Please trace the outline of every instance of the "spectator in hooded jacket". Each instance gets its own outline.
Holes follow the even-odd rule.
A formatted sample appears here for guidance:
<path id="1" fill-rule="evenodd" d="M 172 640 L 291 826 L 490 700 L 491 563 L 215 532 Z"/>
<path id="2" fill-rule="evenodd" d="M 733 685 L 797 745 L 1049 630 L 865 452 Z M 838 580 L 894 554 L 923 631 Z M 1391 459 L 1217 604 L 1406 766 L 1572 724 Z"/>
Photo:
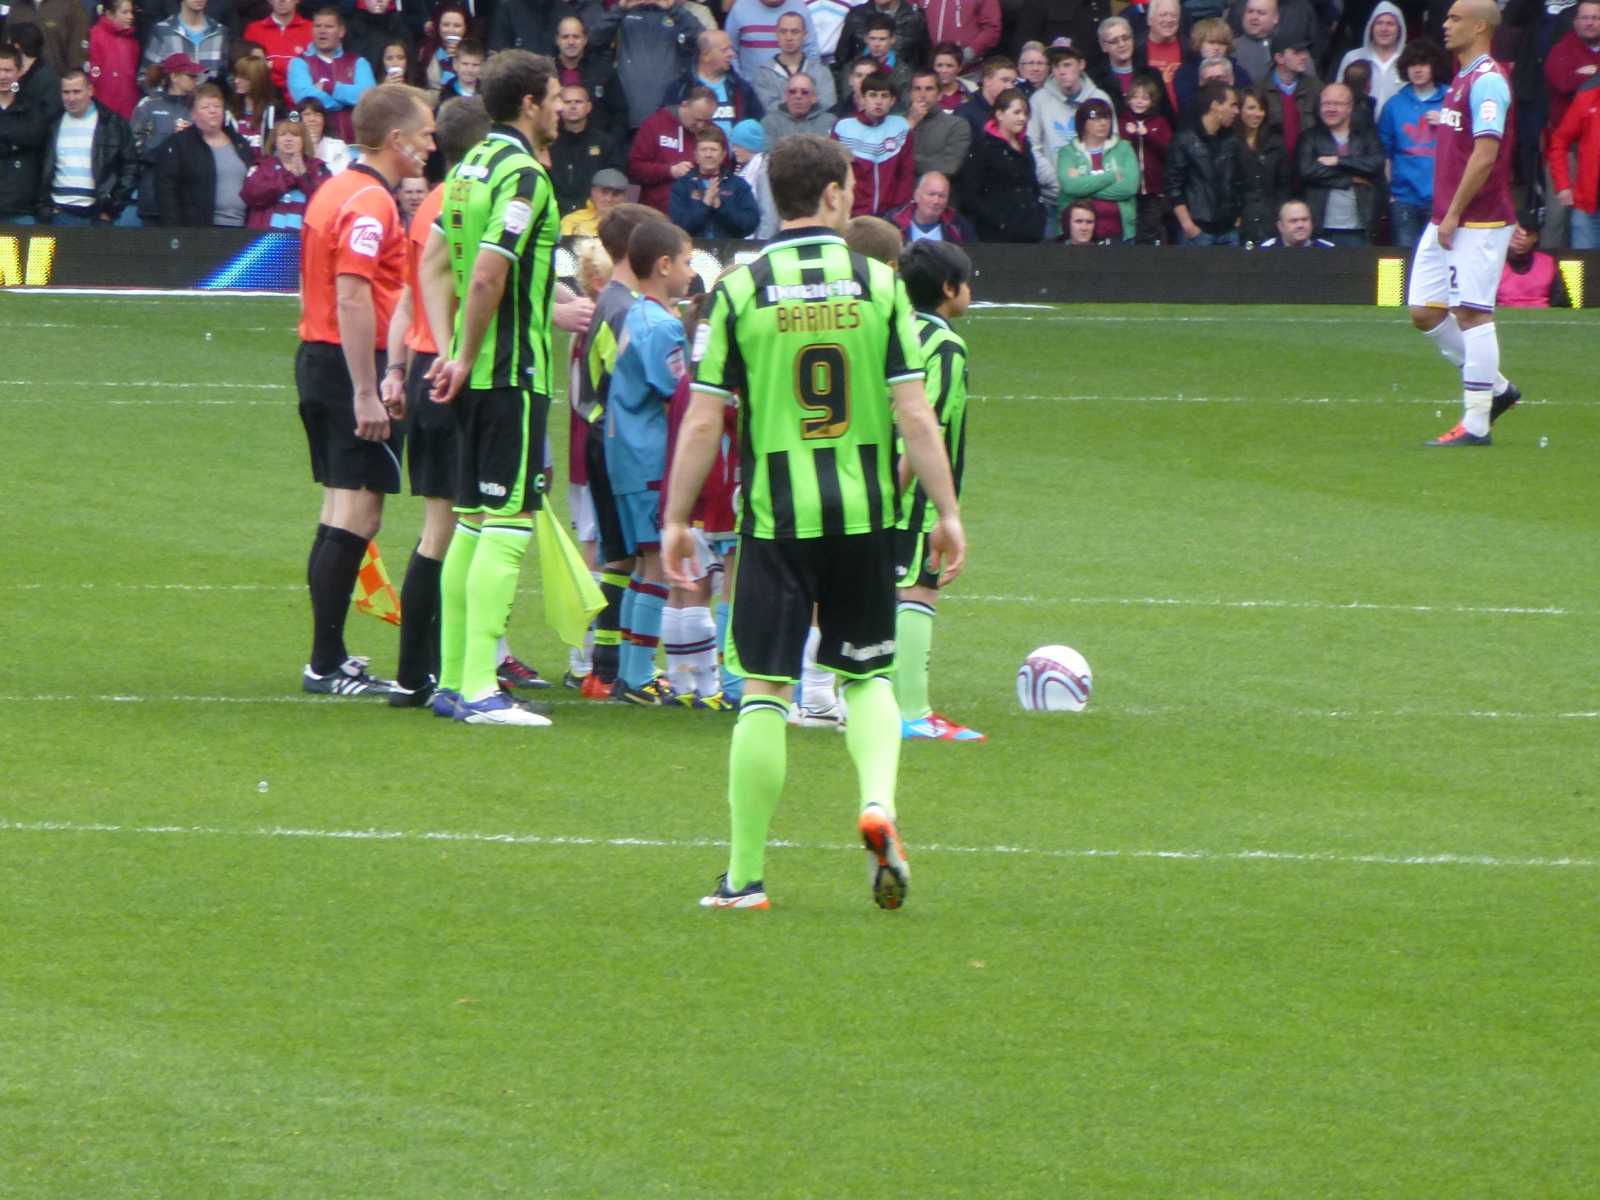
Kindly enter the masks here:
<path id="1" fill-rule="evenodd" d="M 818 56 L 807 49 L 806 42 L 809 26 L 797 13 L 783 12 L 775 18 L 773 36 L 777 51 L 766 58 L 747 76 L 766 114 L 783 104 L 788 82 L 797 74 L 807 75 L 814 83 L 820 107 L 831 110 L 836 101 L 836 91 L 831 73 Z M 759 4 L 764 4 L 764 0 L 755 0 Z"/>
<path id="2" fill-rule="evenodd" d="M 672 184 L 696 169 L 695 135 L 710 121 L 717 106 L 717 99 L 709 89 L 696 85 L 673 107 L 663 107 L 643 123 L 633 140 L 628 157 L 628 177 L 640 186 L 639 202 L 666 213 Z"/>
<path id="3" fill-rule="evenodd" d="M 834 114 L 818 103 L 818 84 L 806 73 L 796 73 L 789 78 L 781 105 L 770 110 L 762 120 L 762 127 L 768 143 L 776 143 L 780 138 L 794 134 L 813 134 L 826 137 L 830 134 L 835 121 Z"/>
<path id="4" fill-rule="evenodd" d="M 668 212 L 669 219 L 694 238 L 743 240 L 753 235 L 759 223 L 759 211 L 750 185 L 730 169 L 727 144 L 721 130 L 712 122 L 694 134 L 695 169 L 676 181 L 671 188 Z"/>
<path id="5" fill-rule="evenodd" d="M 1600 76 L 1600 0 L 1579 0 L 1575 7 L 1572 27 L 1551 49 L 1545 63 L 1545 79 L 1549 100 L 1548 129 L 1552 130 L 1559 126 L 1567 110 L 1580 90 Z"/>
<path id="6" fill-rule="evenodd" d="M 1378 122 L 1377 132 L 1386 157 L 1389 186 L 1389 212 L 1394 245 L 1414 249 L 1431 216 L 1437 127 L 1446 90 L 1441 81 L 1450 72 L 1450 61 L 1439 46 L 1426 38 L 1408 43 L 1399 58 L 1398 67 L 1407 82 L 1384 107 Z"/>
<path id="7" fill-rule="evenodd" d="M 1096 97 L 1080 106 L 1075 116 L 1076 137 L 1058 152 L 1058 195 L 1063 199 L 1088 200 L 1096 212 L 1095 239 L 1116 242 L 1133 242 L 1136 232 L 1139 161 L 1131 146 L 1118 137 L 1113 110 L 1108 100 Z"/>
<path id="8" fill-rule="evenodd" d="M 1026 97 L 1013 87 L 994 98 L 994 115 L 972 146 L 961 176 L 961 212 L 972 222 L 979 242 L 1036 243 L 1044 236 L 1046 217 L 1035 161 L 1025 133 L 1030 113 Z"/>
<path id="9" fill-rule="evenodd" d="M 770 240 L 778 231 L 781 221 L 772 192 L 768 175 L 765 132 L 761 124 L 752 120 L 745 120 L 736 125 L 731 139 L 730 152 L 738 174 L 750 187 L 755 199 L 759 215 L 759 220 L 754 236 L 757 240 Z"/>
<path id="10" fill-rule="evenodd" d="M 1240 142 L 1231 132 L 1240 108 L 1237 91 L 1222 83 L 1207 83 L 1199 91 L 1195 108 L 1201 114 L 1194 125 L 1181 131 L 1172 142 L 1166 161 L 1166 190 L 1181 231 L 1181 244 L 1210 246 L 1239 245 L 1239 223 L 1242 213 L 1242 180 L 1240 168 Z"/>
<path id="11" fill-rule="evenodd" d="M 868 215 L 881 216 L 909 200 L 915 183 L 913 134 L 907 119 L 892 112 L 898 94 L 889 75 L 879 72 L 869 75 L 862 85 L 862 110 L 858 116 L 841 118 L 831 134 L 851 152 L 854 181 L 853 216 Z"/>
<path id="12" fill-rule="evenodd" d="M 912 68 L 927 64 L 930 45 L 928 29 L 922 10 L 909 0 L 867 0 L 851 10 L 844 20 L 835 55 L 835 62 L 850 62 L 867 54 L 866 23 L 875 14 L 890 17 L 894 24 L 892 50 L 897 60 Z"/>
<path id="13" fill-rule="evenodd" d="M 1273 237 L 1277 217 L 1290 189 L 1292 167 L 1281 137 L 1267 122 L 1265 105 L 1257 92 L 1245 92 L 1240 97 L 1240 114 L 1233 129 L 1240 141 L 1240 165 L 1242 189 L 1241 239 L 1247 244 L 1261 244 Z"/>
<path id="14" fill-rule="evenodd" d="M 114 112 L 126 121 L 131 119 L 133 111 L 143 94 L 140 84 L 140 47 L 134 30 L 135 16 L 133 0 L 115 0 L 91 30 L 88 67 L 97 103 Z"/>
<path id="15" fill-rule="evenodd" d="M 555 61 L 560 84 L 563 88 L 575 85 L 584 87 L 592 105 L 588 120 L 596 127 L 624 134 L 628 127 L 628 102 L 615 67 L 607 56 L 590 46 L 588 33 L 579 17 L 567 15 L 557 23 Z"/>
<path id="16" fill-rule="evenodd" d="M 1159 100 L 1164 91 L 1158 77 L 1145 73 L 1135 78 L 1130 86 L 1119 121 L 1119 135 L 1134 151 L 1140 166 L 1139 191 L 1135 201 L 1136 213 L 1135 242 L 1145 245 L 1159 244 L 1168 239 L 1165 221 L 1165 158 L 1173 136 L 1171 123 L 1159 112 Z"/>
<path id="17" fill-rule="evenodd" d="M 1596 76 L 1580 90 L 1565 112 L 1561 123 L 1551 134 L 1547 159 L 1558 202 L 1568 206 L 1569 242 L 1572 249 L 1600 249 L 1600 76 Z M 1575 145 L 1577 149 L 1575 173 L 1570 158 L 1570 152 Z"/>
<path id="18" fill-rule="evenodd" d="M 890 213 L 887 218 L 900 230 L 904 243 L 908 245 L 920 240 L 940 240 L 959 244 L 973 242 L 976 236 L 972 226 L 949 203 L 953 185 L 941 172 L 927 172 L 919 179 L 911 201 Z"/>
<path id="19" fill-rule="evenodd" d="M 266 52 L 274 85 L 283 93 L 288 91 L 287 74 L 290 63 L 305 53 L 312 41 L 312 22 L 297 11 L 295 0 L 268 0 L 269 14 L 245 26 L 244 38 L 262 46 Z"/>
<path id="20" fill-rule="evenodd" d="M 940 106 L 938 100 L 938 77 L 930 67 L 913 73 L 905 116 L 913 135 L 914 168 L 919 178 L 931 171 L 951 179 L 957 178 L 963 166 L 972 141 L 971 127 L 966 122 Z"/>
<path id="21" fill-rule="evenodd" d="M 59 78 L 68 70 L 81 67 L 85 62 L 90 29 L 86 6 L 79 0 L 12 0 L 5 21 L 5 38 L 14 43 L 20 29 L 27 25 L 37 26 L 42 36 L 40 56 Z"/>
<path id="22" fill-rule="evenodd" d="M 158 156 L 157 181 L 161 224 L 165 227 L 190 226 L 244 227 L 247 213 L 242 191 L 255 156 L 244 138 L 225 124 L 226 112 L 222 88 L 208 82 L 196 89 L 192 112 L 193 124 L 165 141 Z"/>
<path id="23" fill-rule="evenodd" d="M 147 68 L 145 78 L 149 93 L 136 106 L 131 125 L 140 172 L 137 194 L 137 218 L 143 225 L 158 225 L 160 221 L 159 199 L 156 182 L 156 168 L 161 148 L 172 135 L 189 127 L 194 93 L 203 73 L 199 64 L 184 54 L 174 54 L 158 66 Z"/>
<path id="24" fill-rule="evenodd" d="M 1388 0 L 1379 0 L 1366 23 L 1362 44 L 1344 55 L 1334 76 L 1343 80 L 1346 70 L 1354 63 L 1362 60 L 1371 64 L 1372 76 L 1368 91 L 1376 114 L 1380 116 L 1387 102 L 1407 84 L 1399 62 L 1406 45 L 1405 21 L 1400 9 Z"/>
<path id="25" fill-rule="evenodd" d="M 1340 247 L 1371 245 L 1382 209 L 1385 160 L 1381 144 L 1373 129 L 1353 123 L 1354 97 L 1345 84 L 1327 84 L 1319 99 L 1319 123 L 1301 138 L 1297 151 L 1297 167 L 1318 235 Z"/>
<path id="26" fill-rule="evenodd" d="M 796 47 L 802 60 L 820 61 L 820 51 L 806 0 L 734 0 L 725 20 L 725 27 L 736 52 L 739 74 L 754 85 L 761 70 L 782 49 L 778 36 L 778 24 L 787 16 L 800 21 L 802 35 L 800 45 Z M 795 69 L 804 69 L 804 65 L 797 61 Z"/>
<path id="27" fill-rule="evenodd" d="M 208 0 L 182 0 L 177 11 L 171 16 L 155 24 L 146 39 L 143 60 L 146 65 L 160 64 L 174 54 L 183 53 L 199 63 L 209 80 L 221 79 L 228 62 L 227 55 L 228 34 L 224 26 L 206 14 Z"/>
<path id="28" fill-rule="evenodd" d="M 734 49 L 728 34 L 719 30 L 709 30 L 699 34 L 699 53 L 695 65 L 667 95 L 666 104 L 675 104 L 692 88 L 702 87 L 710 91 L 717 102 L 712 119 L 727 138 L 733 126 L 746 118 L 759 119 L 764 113 L 760 102 L 750 85 L 733 71 Z"/>
<path id="29" fill-rule="evenodd" d="M 40 178 L 39 216 L 42 222 L 59 225 L 108 226 L 116 222 L 132 199 L 139 174 L 131 130 L 119 115 L 95 100 L 92 84 L 83 69 L 70 69 L 62 78 L 63 110 L 44 145 Z"/>
<path id="30" fill-rule="evenodd" d="M 692 68 L 698 56 L 698 38 L 704 27 L 678 0 L 619 0 L 614 7 L 599 12 L 588 19 L 591 40 L 598 47 L 614 47 L 613 58 L 629 104 L 629 127 L 638 129 L 659 112 L 673 83 Z M 660 205 L 664 212 L 666 198 L 663 190 Z"/>
<path id="31" fill-rule="evenodd" d="M 246 178 L 241 194 L 247 210 L 246 226 L 253 229 L 300 230 L 306 206 L 318 187 L 332 176 L 326 164 L 307 154 L 304 123 L 296 112 L 275 123 L 266 136 L 263 156 Z"/>
<path id="32" fill-rule="evenodd" d="M 1043 195 L 1048 208 L 1056 210 L 1059 193 L 1058 170 L 1061 152 L 1079 135 L 1076 117 L 1084 105 L 1097 100 L 1110 107 L 1110 100 L 1085 74 L 1085 55 L 1075 47 L 1051 48 L 1049 53 L 1050 77 L 1030 98 L 1030 118 L 1027 132 L 1039 175 Z M 1053 220 L 1050 229 L 1057 230 Z"/>

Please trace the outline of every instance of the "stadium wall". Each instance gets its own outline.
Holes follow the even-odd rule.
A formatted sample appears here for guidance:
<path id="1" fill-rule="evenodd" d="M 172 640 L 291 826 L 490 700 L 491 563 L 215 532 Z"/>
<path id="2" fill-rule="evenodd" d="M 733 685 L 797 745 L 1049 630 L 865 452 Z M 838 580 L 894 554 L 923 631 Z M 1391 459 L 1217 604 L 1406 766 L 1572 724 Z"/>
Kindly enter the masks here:
<path id="1" fill-rule="evenodd" d="M 969 248 L 977 270 L 976 292 L 984 301 L 1006 303 L 1109 302 L 1402 305 L 1406 258 L 1393 248 L 1341 249 L 1298 253 L 1171 247 L 1090 247 L 982 245 Z M 298 238 L 294 234 L 215 229 L 93 229 L 37 227 L 0 228 L 0 288 L 78 288 L 294 292 L 298 283 Z M 1600 271 L 1600 252 L 1566 252 L 1556 255 L 1576 307 L 1600 305 L 1600 286 L 1591 293 L 1585 286 L 1587 273 Z M 754 254 L 750 242 L 697 242 L 696 268 L 709 285 L 723 266 Z M 570 276 L 575 265 L 564 247 L 559 271 Z"/>

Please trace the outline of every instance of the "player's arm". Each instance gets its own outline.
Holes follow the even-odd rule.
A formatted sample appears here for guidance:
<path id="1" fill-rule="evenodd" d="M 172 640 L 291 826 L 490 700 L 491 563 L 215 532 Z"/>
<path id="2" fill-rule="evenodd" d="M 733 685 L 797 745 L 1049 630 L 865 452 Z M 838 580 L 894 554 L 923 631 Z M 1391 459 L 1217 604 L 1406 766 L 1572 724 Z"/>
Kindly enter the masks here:
<path id="1" fill-rule="evenodd" d="M 457 355 L 442 370 L 435 386 L 433 400 L 443 403 L 453 402 L 468 377 L 480 351 L 484 335 L 503 295 L 511 260 L 500 254 L 480 252 L 475 259 L 462 313 L 460 342 Z"/>
<path id="2" fill-rule="evenodd" d="M 447 362 L 449 346 L 454 325 L 456 301 L 446 239 L 440 227 L 436 225 L 431 229 L 419 263 L 418 276 L 424 313 L 434 345 L 438 348 L 438 357 L 428 376 L 430 383 L 437 379 Z"/>
<path id="3" fill-rule="evenodd" d="M 689 527 L 691 512 L 720 449 L 724 420 L 725 396 L 719 392 L 697 390 L 693 390 L 679 430 L 675 453 L 669 474 L 669 486 L 664 510 L 662 550 L 664 565 L 670 582 L 684 587 L 693 586 L 695 549 Z"/>
<path id="4" fill-rule="evenodd" d="M 905 445 L 905 459 L 938 511 L 939 520 L 930 538 L 930 566 L 941 571 L 940 584 L 945 586 L 957 577 L 964 565 L 965 543 L 951 469 L 939 422 L 927 400 L 922 380 L 911 379 L 892 384 L 891 391 L 896 421 Z"/>
<path id="5" fill-rule="evenodd" d="M 404 341 L 413 317 L 414 303 L 412 288 L 408 285 L 403 290 L 391 319 L 387 333 L 386 369 L 380 388 L 380 399 L 394 420 L 402 419 L 405 412 L 405 393 L 404 382 L 409 366 L 409 353 Z"/>
<path id="6" fill-rule="evenodd" d="M 341 274 L 336 278 L 337 314 L 341 344 L 353 386 L 357 436 L 363 440 L 384 441 L 389 437 L 389 416 L 379 397 L 375 358 L 377 333 L 371 281 L 361 275 Z"/>

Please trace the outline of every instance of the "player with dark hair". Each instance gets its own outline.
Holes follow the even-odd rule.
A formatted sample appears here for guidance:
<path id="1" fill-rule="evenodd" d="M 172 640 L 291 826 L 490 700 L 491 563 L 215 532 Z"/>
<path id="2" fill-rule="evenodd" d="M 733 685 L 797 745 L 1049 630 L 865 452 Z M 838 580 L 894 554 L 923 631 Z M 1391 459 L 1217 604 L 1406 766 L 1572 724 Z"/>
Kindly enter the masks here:
<path id="1" fill-rule="evenodd" d="M 767 830 L 784 782 L 786 718 L 814 606 L 821 631 L 820 663 L 844 678 L 849 715 L 845 738 L 860 784 L 859 830 L 872 861 L 874 898 L 882 908 L 900 907 L 911 875 L 895 823 L 895 789 L 901 732 L 891 681 L 895 653 L 893 556 L 895 424 L 899 424 L 910 464 L 940 514 L 928 537 L 931 565 L 947 584 L 962 568 L 966 546 L 949 466 L 922 384 L 922 357 L 904 287 L 890 268 L 852 253 L 839 235 L 852 210 L 850 157 L 837 142 L 799 134 L 779 141 L 771 156 L 768 175 L 783 229 L 758 256 L 717 282 L 702 332 L 692 402 L 680 432 L 665 512 L 663 552 L 673 583 L 690 583 L 695 545 L 687 522 L 722 435 L 724 402 L 740 397 L 742 516 L 729 652 L 731 668 L 746 680 L 730 753 L 731 854 L 728 867 L 702 905 L 713 908 L 768 908 L 762 875 Z"/>
<path id="2" fill-rule="evenodd" d="M 971 302 L 972 262 L 960 247 L 946 242 L 923 241 L 911 244 L 900 256 L 900 274 L 916 314 L 915 325 L 925 360 L 925 390 L 942 430 L 958 500 L 964 471 L 968 352 L 964 340 L 951 329 L 950 320 L 964 315 Z M 937 516 L 921 483 L 911 478 L 908 463 L 900 461 L 901 505 L 896 534 L 895 574 L 899 591 L 896 626 L 895 690 L 902 721 L 902 736 L 911 740 L 984 741 L 984 735 L 954 722 L 934 711 L 929 700 L 929 662 L 940 579 L 927 563 L 926 541 Z"/>
<path id="3" fill-rule="evenodd" d="M 628 585 L 631 604 L 614 698 L 625 703 L 654 706 L 675 701 L 668 682 L 656 679 L 654 665 L 668 593 L 661 563 L 661 533 L 658 525 L 661 482 L 666 471 L 667 409 L 679 378 L 686 373 L 685 329 L 671 305 L 686 294 L 694 274 L 689 264 L 692 245 L 686 232 L 666 221 L 642 222 L 630 235 L 627 258 L 640 294 L 626 316 L 608 392 L 604 421 L 605 458 L 627 552 L 637 563 Z"/>
<path id="4" fill-rule="evenodd" d="M 1444 20 L 1444 40 L 1460 67 L 1442 102 L 1436 140 L 1432 216 L 1417 246 L 1409 278 L 1407 301 L 1412 321 L 1462 373 L 1463 419 L 1450 430 L 1425 444 L 1435 447 L 1488 446 L 1492 422 L 1520 400 L 1520 393 L 1499 371 L 1500 352 L 1494 321 L 1495 299 L 1515 220 L 1510 181 L 1513 152 L 1509 73 L 1490 56 L 1492 39 L 1502 16 L 1494 0 L 1455 0 Z"/>
<path id="5" fill-rule="evenodd" d="M 364 151 L 361 163 L 321 185 L 307 206 L 302 233 L 300 346 L 295 363 L 300 415 L 308 438 L 313 477 L 324 489 L 322 509 L 306 572 L 314 625 L 311 658 L 302 675 L 303 691 L 340 696 L 387 695 L 395 685 L 367 674 L 365 659 L 348 655 L 343 635 L 351 597 L 367 546 L 380 527 L 385 494 L 400 491 L 401 409 L 385 407 L 379 391 L 380 351 L 403 286 L 406 261 L 405 233 L 391 190 L 400 178 L 420 175 L 433 145 L 433 118 L 423 93 L 403 85 L 387 85 L 370 90 L 355 107 L 354 129 Z"/>
<path id="6" fill-rule="evenodd" d="M 423 302 L 419 279 L 423 257 L 443 203 L 444 183 L 429 191 L 413 218 L 408 234 L 407 284 L 388 329 L 388 362 L 382 388 L 386 404 L 406 412 L 406 443 L 411 494 L 424 498 L 424 524 L 406 571 L 400 593 L 402 616 L 397 686 L 389 702 L 396 707 L 416 707 L 430 702 L 439 670 L 440 575 L 455 523 L 452 507 L 456 491 L 457 445 L 455 415 L 449 406 L 432 404 L 426 377 L 438 355 L 435 327 L 443 338 L 453 327 L 453 313 L 447 304 L 431 313 Z M 480 98 L 453 100 L 440 108 L 434 138 L 447 168 L 452 167 L 489 134 L 490 122 Z M 449 296 L 435 295 L 436 302 Z"/>
<path id="7" fill-rule="evenodd" d="M 522 50 L 506 50 L 485 66 L 480 89 L 493 129 L 447 177 L 439 227 L 448 250 L 448 275 L 425 263 L 424 293 L 450 280 L 459 306 L 448 354 L 433 367 L 434 400 L 456 404 L 459 445 L 455 528 L 441 573 L 441 671 L 433 709 L 471 724 L 547 726 L 549 719 L 513 701 L 499 689 L 496 673 L 499 639 L 504 635 L 543 482 L 545 428 L 553 383 L 551 339 L 554 261 L 559 215 L 550 178 L 537 157 L 558 134 L 560 84 L 551 60 Z"/>

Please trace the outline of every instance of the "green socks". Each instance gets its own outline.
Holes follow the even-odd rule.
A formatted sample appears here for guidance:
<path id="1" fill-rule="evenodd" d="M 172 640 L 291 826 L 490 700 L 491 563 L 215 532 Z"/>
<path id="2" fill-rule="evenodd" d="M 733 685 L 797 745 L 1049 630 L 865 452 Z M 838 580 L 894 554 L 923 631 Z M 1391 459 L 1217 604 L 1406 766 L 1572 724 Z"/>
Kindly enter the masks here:
<path id="1" fill-rule="evenodd" d="M 876 803 L 892 816 L 895 812 L 895 792 L 901 740 L 900 713 L 890 681 L 882 676 L 847 683 L 844 689 L 847 716 L 845 735 L 849 753 L 855 765 L 861 790 L 861 809 Z"/>
<path id="2" fill-rule="evenodd" d="M 786 741 L 788 704 L 777 696 L 746 696 L 741 705 L 732 738 L 729 763 L 729 801 L 731 816 L 731 847 L 727 882 L 734 891 L 764 877 L 764 856 L 769 826 L 783 788 L 786 770 Z"/>
<path id="3" fill-rule="evenodd" d="M 929 695 L 929 663 L 935 610 L 929 605 L 914 601 L 902 601 L 897 605 L 894 689 L 901 718 L 906 721 L 916 721 L 929 715 L 932 711 Z"/>
<path id="4" fill-rule="evenodd" d="M 441 568 L 440 641 L 440 673 L 438 684 L 439 690 L 461 691 L 466 628 L 466 604 L 468 577 L 480 538 L 478 527 L 458 520 Z"/>
<path id="5" fill-rule="evenodd" d="M 469 703 L 492 696 L 499 686 L 496 677 L 498 641 L 505 632 L 515 597 L 521 563 L 531 541 L 532 525 L 527 519 L 488 519 L 482 524 L 478 544 L 467 574 L 463 665 L 460 694 Z M 447 555 L 446 572 L 450 569 Z"/>

